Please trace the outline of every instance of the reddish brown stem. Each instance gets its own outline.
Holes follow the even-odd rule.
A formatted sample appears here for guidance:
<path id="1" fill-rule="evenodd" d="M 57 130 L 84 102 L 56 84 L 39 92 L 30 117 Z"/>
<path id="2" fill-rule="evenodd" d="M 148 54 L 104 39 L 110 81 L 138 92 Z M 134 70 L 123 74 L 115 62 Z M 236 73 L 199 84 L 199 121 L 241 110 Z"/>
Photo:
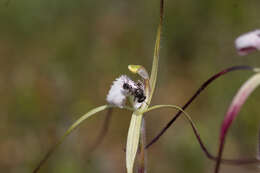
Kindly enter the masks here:
<path id="1" fill-rule="evenodd" d="M 222 158 L 218 156 L 218 157 L 213 156 L 208 150 L 204 144 L 197 129 L 195 125 L 192 121 L 189 121 L 190 124 L 197 139 L 199 143 L 201 148 L 205 154 L 207 158 L 211 159 L 209 160 L 217 161 L 219 165 L 221 163 L 226 164 L 239 165 L 246 164 L 250 164 L 259 163 L 260 161 L 256 158 L 235 159 L 220 159 Z M 222 143 L 222 147 L 220 144 L 220 149 L 222 150 L 223 145 Z"/>
<path id="2" fill-rule="evenodd" d="M 249 66 L 234 66 L 223 70 L 209 78 L 208 80 L 204 82 L 201 86 L 195 93 L 182 108 L 184 110 L 188 107 L 201 92 L 210 84 L 215 80 L 222 76 L 223 75 L 233 71 L 242 70 L 253 70 L 253 68 Z M 166 131 L 175 121 L 180 115 L 181 115 L 182 111 L 178 111 L 177 113 L 166 125 L 159 133 L 159 134 L 155 137 L 146 145 L 146 149 L 150 147 L 153 144 L 158 141 L 158 140 Z"/>
<path id="3" fill-rule="evenodd" d="M 224 147 L 224 139 L 220 141 L 219 149 L 218 154 L 217 160 L 215 168 L 215 171 L 213 172 L 218 173 L 219 172 L 221 163 L 221 159 Z"/>
<path id="4" fill-rule="evenodd" d="M 112 110 L 114 109 L 110 108 L 109 108 L 106 115 L 105 119 L 103 123 L 102 128 L 100 131 L 98 136 L 96 140 L 90 148 L 89 151 L 91 152 L 95 150 L 103 141 L 106 135 L 107 134 L 111 119 L 112 115 Z"/>

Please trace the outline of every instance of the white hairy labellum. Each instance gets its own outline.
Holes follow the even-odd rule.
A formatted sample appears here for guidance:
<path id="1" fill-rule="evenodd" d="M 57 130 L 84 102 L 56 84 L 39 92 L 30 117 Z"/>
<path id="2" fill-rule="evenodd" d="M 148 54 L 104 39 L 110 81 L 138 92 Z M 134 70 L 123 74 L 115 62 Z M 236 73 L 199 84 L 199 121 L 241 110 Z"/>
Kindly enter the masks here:
<path id="1" fill-rule="evenodd" d="M 127 76 L 126 75 L 122 75 L 114 81 L 110 89 L 106 99 L 109 104 L 114 105 L 118 107 L 122 108 L 125 106 L 126 98 L 129 97 L 133 98 L 133 106 L 136 110 L 137 109 L 143 104 L 143 102 L 146 98 L 144 95 L 144 87 L 142 83 L 140 82 L 137 84 Z"/>
<path id="2" fill-rule="evenodd" d="M 256 30 L 244 34 L 238 37 L 235 41 L 235 45 L 237 50 L 238 50 L 238 54 L 242 56 L 251 53 L 251 52 L 256 50 L 260 50 L 260 30 Z"/>

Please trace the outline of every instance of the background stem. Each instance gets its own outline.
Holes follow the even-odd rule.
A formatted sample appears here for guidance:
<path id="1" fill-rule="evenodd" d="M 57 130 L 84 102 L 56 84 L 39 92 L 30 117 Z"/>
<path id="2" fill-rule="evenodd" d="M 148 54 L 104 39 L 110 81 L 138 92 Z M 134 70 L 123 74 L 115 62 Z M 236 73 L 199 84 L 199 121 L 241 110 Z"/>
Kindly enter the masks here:
<path id="1" fill-rule="evenodd" d="M 88 153 L 89 152 L 93 152 L 103 141 L 108 131 L 112 115 L 113 109 L 114 108 L 109 108 L 107 111 L 105 118 L 105 119 L 102 125 L 102 129 L 100 131 L 96 140 L 89 149 Z"/>

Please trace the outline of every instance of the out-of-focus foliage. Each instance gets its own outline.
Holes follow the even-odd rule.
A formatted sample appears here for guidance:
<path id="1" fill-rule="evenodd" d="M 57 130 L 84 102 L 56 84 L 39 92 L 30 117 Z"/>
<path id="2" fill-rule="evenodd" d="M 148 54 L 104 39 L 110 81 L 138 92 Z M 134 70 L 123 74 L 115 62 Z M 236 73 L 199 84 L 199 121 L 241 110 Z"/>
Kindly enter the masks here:
<path id="1" fill-rule="evenodd" d="M 6 6 L 6 0 L 1 0 L 0 5 L 0 129 L 0 172 L 21 173 L 30 172 L 48 150 L 71 123 L 91 108 L 105 103 L 105 98 L 112 81 L 121 74 L 126 73 L 130 75 L 127 69 L 127 64 L 141 64 L 148 69 L 151 67 L 156 30 L 159 19 L 159 1 L 155 0 L 74 0 L 11 0 Z M 260 66 L 259 52 L 246 57 L 240 57 L 236 54 L 233 43 L 235 38 L 240 34 L 260 27 L 259 0 L 248 1 L 238 0 L 167 0 L 166 6 L 165 22 L 162 39 L 161 57 L 159 64 L 158 85 L 155 92 L 154 103 L 183 105 L 200 84 L 213 74 L 229 66 L 242 64 L 256 66 Z M 47 163 L 41 171 L 50 173 L 117 172 L 125 172 L 125 155 L 124 151 L 130 118 L 130 112 L 116 110 L 113 115 L 112 122 L 107 135 L 104 141 L 97 150 L 89 152 L 91 145 L 95 140 L 104 119 L 104 112 L 84 124 L 72 134 Z M 212 161 L 208 161 L 200 149 L 187 123 L 180 118 L 172 128 L 153 146 L 148 151 L 148 172 L 152 173 L 161 172 L 212 172 L 214 166 Z M 219 128 L 225 112 L 233 96 L 239 87 L 247 78 L 250 74 L 246 72 L 236 72 L 226 76 L 216 82 L 187 110 L 197 124 L 204 140 L 211 151 L 216 153 Z M 259 106 L 260 92 L 256 92 L 247 102 L 228 136 L 224 156 L 231 157 L 254 156 L 255 152 L 259 122 Z M 163 127 L 174 113 L 167 110 L 152 112 L 147 117 L 147 131 L 149 140 Z M 222 172 L 236 171 L 247 172 L 256 172 L 256 166 L 246 166 L 242 167 L 223 166 Z"/>

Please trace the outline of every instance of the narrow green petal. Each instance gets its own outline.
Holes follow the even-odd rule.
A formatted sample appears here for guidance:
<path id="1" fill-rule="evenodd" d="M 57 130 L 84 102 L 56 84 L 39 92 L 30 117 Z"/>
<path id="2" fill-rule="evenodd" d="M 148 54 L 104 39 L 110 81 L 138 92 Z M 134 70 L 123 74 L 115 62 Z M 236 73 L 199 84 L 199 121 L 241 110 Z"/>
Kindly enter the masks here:
<path id="1" fill-rule="evenodd" d="M 138 148 L 141 129 L 142 119 L 143 115 L 136 112 L 134 112 L 132 116 L 128 133 L 126 151 L 126 161 L 127 173 L 133 173 L 134 163 L 137 151 Z"/>
<path id="2" fill-rule="evenodd" d="M 84 121 L 93 115 L 104 110 L 113 107 L 110 105 L 104 105 L 95 108 L 91 110 L 82 116 L 76 121 L 71 125 L 62 137 L 56 144 L 45 156 L 37 166 L 34 170 L 33 173 L 35 173 L 39 171 L 39 170 L 42 166 L 47 160 L 51 155 L 63 142 L 68 135 L 77 127 Z"/>
<path id="3" fill-rule="evenodd" d="M 158 64 L 159 60 L 160 46 L 161 35 L 163 23 L 164 7 L 164 0 L 161 0 L 160 3 L 160 22 L 157 31 L 156 39 L 155 43 L 154 54 L 152 67 L 150 81 L 151 92 L 150 95 L 148 102 L 148 104 L 149 104 L 153 95 L 155 88 L 155 86 L 157 78 Z"/>
<path id="4" fill-rule="evenodd" d="M 152 106 L 145 111 L 143 112 L 145 113 L 156 109 L 165 108 L 174 108 L 174 109 L 182 111 L 184 113 L 186 112 L 180 107 L 176 105 L 155 105 L 153 106 Z"/>
<path id="5" fill-rule="evenodd" d="M 64 138 L 65 138 L 77 127 L 85 120 L 92 116 L 93 115 L 99 112 L 112 107 L 111 105 L 102 105 L 104 106 L 100 106 L 93 109 L 88 112 L 84 115 L 79 118 L 76 122 L 74 122 L 66 132 L 62 138 L 61 141 L 62 142 Z"/>
<path id="6" fill-rule="evenodd" d="M 160 24 L 157 31 L 156 42 L 155 41 L 154 56 L 153 61 L 151 74 L 150 81 L 151 92 L 150 95 L 148 103 L 149 102 L 150 102 L 155 89 L 156 80 L 157 80 L 158 65 L 159 59 L 160 46 L 161 30 L 161 26 L 162 28 L 161 24 Z"/>

